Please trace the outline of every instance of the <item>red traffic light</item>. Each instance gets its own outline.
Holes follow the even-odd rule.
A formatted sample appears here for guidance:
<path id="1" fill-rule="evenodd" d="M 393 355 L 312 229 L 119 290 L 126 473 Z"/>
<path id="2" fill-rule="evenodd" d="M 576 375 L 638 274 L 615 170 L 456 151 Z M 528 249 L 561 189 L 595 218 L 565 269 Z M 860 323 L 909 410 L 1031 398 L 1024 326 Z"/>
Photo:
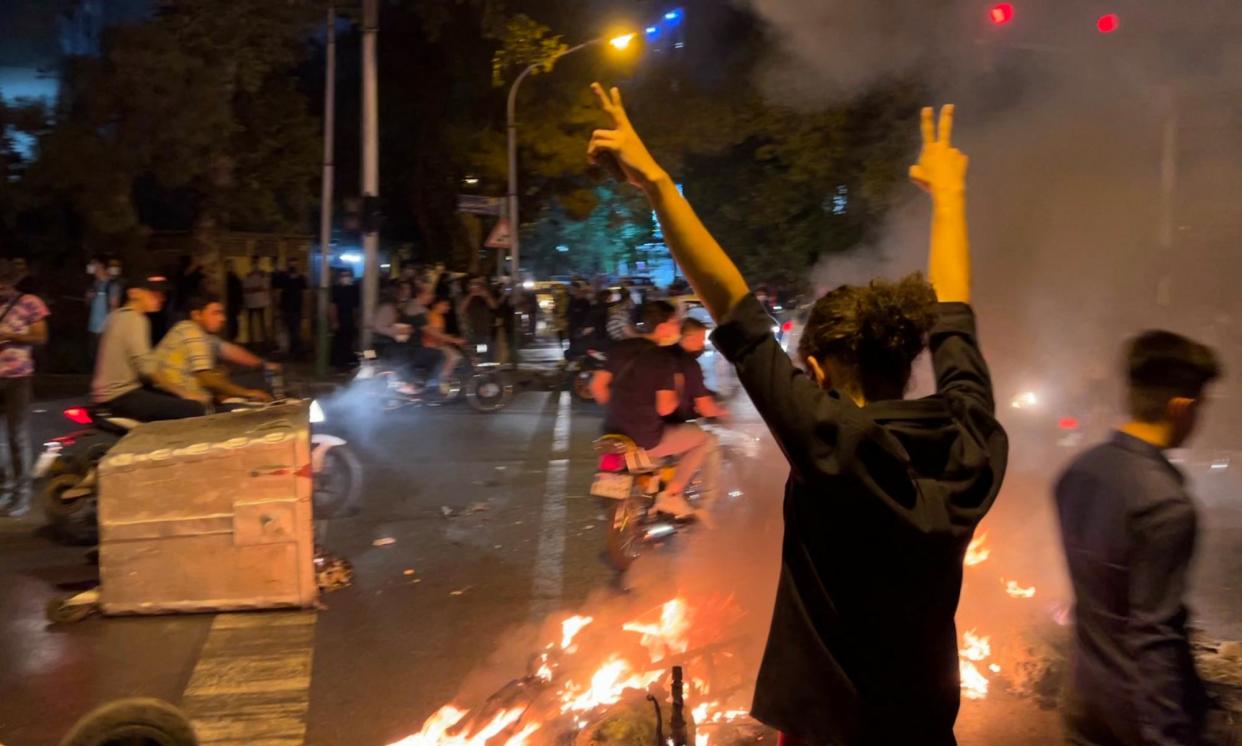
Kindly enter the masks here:
<path id="1" fill-rule="evenodd" d="M 1097 21 L 1097 28 L 1100 33 L 1105 34 L 1109 34 L 1117 31 L 1120 27 L 1120 21 L 1119 17 L 1115 12 L 1101 16 Z"/>
<path id="2" fill-rule="evenodd" d="M 992 23 L 999 26 L 1007 24 L 1013 20 L 1014 14 L 1014 6 L 1010 3 L 1000 3 L 992 7 L 989 12 L 989 16 Z"/>

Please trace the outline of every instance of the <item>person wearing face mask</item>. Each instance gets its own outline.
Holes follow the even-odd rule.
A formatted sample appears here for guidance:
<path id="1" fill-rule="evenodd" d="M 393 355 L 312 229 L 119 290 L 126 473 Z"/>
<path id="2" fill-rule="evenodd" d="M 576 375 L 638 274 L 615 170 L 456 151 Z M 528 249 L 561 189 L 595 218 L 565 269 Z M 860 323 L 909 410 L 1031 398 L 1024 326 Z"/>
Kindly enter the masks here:
<path id="1" fill-rule="evenodd" d="M 42 299 L 19 290 L 20 270 L 8 261 L 0 260 L 0 387 L 8 445 L 0 454 L 5 463 L 3 489 L 0 495 L 0 514 L 15 518 L 23 516 L 29 511 L 33 492 L 33 469 L 29 417 L 34 369 L 33 346 L 46 344 L 48 333 L 46 318 L 50 314 Z"/>
<path id="2" fill-rule="evenodd" d="M 96 257 L 87 264 L 87 272 L 92 278 L 91 286 L 86 293 L 86 301 L 89 309 L 88 330 L 91 338 L 90 351 L 92 366 L 97 355 L 99 342 L 109 314 L 120 306 L 122 288 L 119 279 L 119 263 L 115 266 L 116 274 L 113 273 L 113 267 L 101 257 Z"/>
<path id="3" fill-rule="evenodd" d="M 637 335 L 614 343 L 610 349 L 606 368 L 595 373 L 590 387 L 596 402 L 606 407 L 605 432 L 621 434 L 631 439 L 654 460 L 672 456 L 679 458 L 672 480 L 657 497 L 654 510 L 678 517 L 689 517 L 694 511 L 683 494 L 690 480 L 700 469 L 712 445 L 710 436 L 696 425 L 687 423 L 667 424 L 664 418 L 674 414 L 681 404 L 677 386 L 678 367 L 668 348 L 677 345 L 681 332 L 681 323 L 674 306 L 664 301 L 652 301 L 643 305 L 639 310 L 640 325 Z"/>

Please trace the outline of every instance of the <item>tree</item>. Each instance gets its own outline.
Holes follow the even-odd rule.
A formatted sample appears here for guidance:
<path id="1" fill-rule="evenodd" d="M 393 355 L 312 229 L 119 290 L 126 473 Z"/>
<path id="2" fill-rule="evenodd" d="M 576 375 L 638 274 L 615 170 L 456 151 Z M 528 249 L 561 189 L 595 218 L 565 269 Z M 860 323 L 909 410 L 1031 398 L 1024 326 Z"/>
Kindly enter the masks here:
<path id="1" fill-rule="evenodd" d="M 188 229 L 207 226 L 268 231 L 305 230 L 318 157 L 316 120 L 291 79 L 306 50 L 305 38 L 322 5 L 308 0 L 273 3 L 256 0 L 235 0 L 224 4 L 203 0 L 165 0 L 149 21 L 112 30 L 106 35 L 102 57 L 73 59 L 66 65 L 61 99 L 47 129 L 39 137 L 39 158 L 31 167 L 26 187 L 45 204 L 65 203 L 81 221 L 86 243 L 126 243 L 150 229 Z"/>

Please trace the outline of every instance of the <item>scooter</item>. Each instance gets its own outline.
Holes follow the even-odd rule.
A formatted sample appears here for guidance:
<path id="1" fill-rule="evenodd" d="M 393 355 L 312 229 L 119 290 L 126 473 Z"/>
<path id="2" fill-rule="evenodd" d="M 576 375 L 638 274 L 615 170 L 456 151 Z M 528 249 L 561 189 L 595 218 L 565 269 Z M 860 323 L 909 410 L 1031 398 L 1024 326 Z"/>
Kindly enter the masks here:
<path id="1" fill-rule="evenodd" d="M 115 444 L 131 430 L 143 425 L 138 421 L 115 416 L 103 408 L 88 409 L 82 406 L 73 406 L 64 410 L 64 417 L 80 428 L 47 442 L 35 466 L 35 479 L 41 481 L 40 502 L 45 516 L 53 531 L 67 542 L 80 543 L 92 541 L 97 531 L 94 518 L 98 489 L 98 464 Z M 355 514 L 359 507 L 362 488 L 362 464 L 342 437 L 315 431 L 315 426 L 325 424 L 324 411 L 317 401 L 311 400 L 309 407 L 314 512 L 317 520 Z M 249 408 L 271 405 L 242 405 Z"/>
<path id="2" fill-rule="evenodd" d="M 390 363 L 380 358 L 374 349 L 364 351 L 359 356 L 359 366 L 350 383 L 364 387 L 380 400 L 384 410 L 391 411 L 413 406 L 441 406 L 454 403 L 464 398 L 477 411 L 487 413 L 499 412 L 513 399 L 515 387 L 507 372 L 498 363 L 482 362 L 487 356 L 488 348 L 487 344 L 478 344 L 473 351 L 464 349 L 459 365 L 443 386 L 429 385 L 426 380 L 405 381 Z"/>

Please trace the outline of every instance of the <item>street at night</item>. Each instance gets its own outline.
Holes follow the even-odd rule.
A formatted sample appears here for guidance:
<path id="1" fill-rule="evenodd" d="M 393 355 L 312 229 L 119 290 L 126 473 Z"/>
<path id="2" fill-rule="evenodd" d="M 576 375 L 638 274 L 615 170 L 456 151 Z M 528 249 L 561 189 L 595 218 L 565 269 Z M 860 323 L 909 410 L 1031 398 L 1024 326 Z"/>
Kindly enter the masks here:
<path id="1" fill-rule="evenodd" d="M 1238 1 L 1015 0 L 3 0 L 0 4 L 0 746 L 1242 746 L 1242 69 Z"/>

